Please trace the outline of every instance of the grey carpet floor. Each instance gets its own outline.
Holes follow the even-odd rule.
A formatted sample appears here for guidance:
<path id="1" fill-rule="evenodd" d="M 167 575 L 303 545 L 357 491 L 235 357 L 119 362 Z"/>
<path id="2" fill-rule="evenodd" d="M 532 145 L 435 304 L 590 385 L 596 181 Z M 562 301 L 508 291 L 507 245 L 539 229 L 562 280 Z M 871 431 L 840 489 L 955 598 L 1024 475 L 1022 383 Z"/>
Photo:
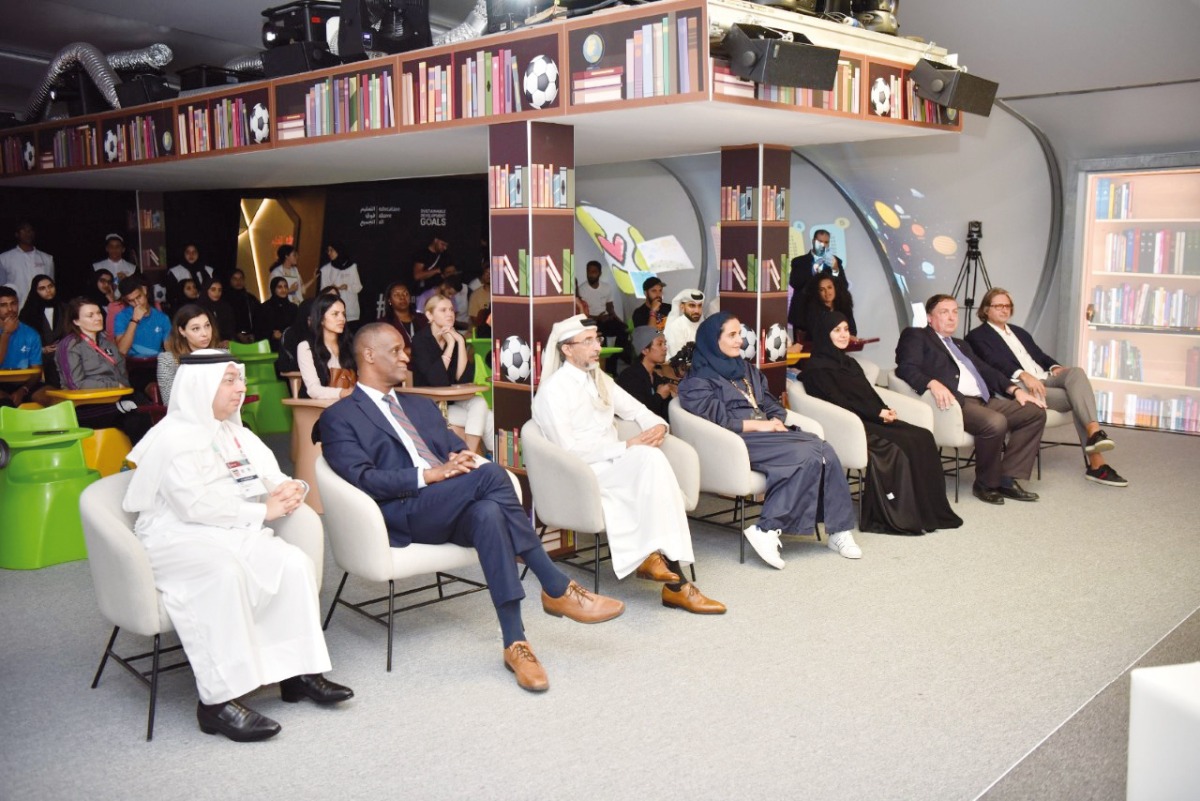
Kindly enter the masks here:
<path id="1" fill-rule="evenodd" d="M 1040 502 L 989 507 L 965 494 L 958 507 L 966 526 L 917 538 L 862 534 L 863 560 L 844 560 L 812 540 L 785 543 L 786 570 L 776 572 L 753 557 L 739 565 L 736 537 L 711 525 L 692 524 L 701 589 L 730 605 L 728 615 L 708 619 L 662 608 L 653 584 L 605 575 L 603 589 L 627 601 L 625 616 L 600 626 L 582 626 L 541 614 L 534 579 L 526 579 L 525 628 L 552 681 L 548 694 L 522 693 L 502 665 L 498 627 L 485 593 L 405 614 L 398 620 L 394 671 L 384 672 L 384 631 L 342 610 L 327 633 L 336 679 L 353 686 L 358 696 L 336 709 L 281 703 L 274 688 L 262 688 L 249 702 L 284 725 L 282 734 L 266 743 L 241 745 L 199 733 L 194 720 L 195 693 L 188 670 L 168 674 L 162 683 L 155 740 L 143 742 L 146 693 L 132 678 L 111 667 L 96 690 L 87 688 L 109 629 L 97 613 L 85 562 L 30 573 L 0 572 L 0 680 L 6 704 L 0 719 L 0 798 L 150 798 L 173 792 L 193 798 L 369 798 L 628 799 L 684 793 L 688 798 L 939 799 L 1090 797 L 1056 793 L 1057 774 L 1099 726 L 1112 727 L 1113 711 L 1092 724 L 1075 713 L 1122 691 L 1114 681 L 1200 607 L 1200 539 L 1196 480 L 1200 439 L 1146 432 L 1114 431 L 1113 463 L 1133 482 L 1125 491 L 1084 482 L 1077 448 L 1046 450 Z M 1049 747 L 1075 724 L 1084 739 L 1055 753 Z M 340 574 L 328 558 L 322 601 L 327 605 Z M 1124 743 L 1108 738 L 1109 759 L 1123 771 Z M 351 581 L 360 597 L 378 589 Z"/>

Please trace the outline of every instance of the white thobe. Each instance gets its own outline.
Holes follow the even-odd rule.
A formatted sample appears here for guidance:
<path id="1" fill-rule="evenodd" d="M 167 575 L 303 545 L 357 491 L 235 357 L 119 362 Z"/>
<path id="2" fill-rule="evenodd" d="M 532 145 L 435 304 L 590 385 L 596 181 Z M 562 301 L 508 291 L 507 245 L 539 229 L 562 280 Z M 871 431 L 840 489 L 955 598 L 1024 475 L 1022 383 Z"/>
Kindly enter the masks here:
<path id="1" fill-rule="evenodd" d="M 163 477 L 152 509 L 139 514 L 135 529 L 147 551 L 157 586 L 195 675 L 200 700 L 208 705 L 226 702 L 267 684 L 301 674 L 326 672 L 332 667 L 320 625 L 318 591 L 314 563 L 302 550 L 275 537 L 264 525 L 266 504 L 241 498 L 227 467 L 214 449 L 187 451 L 171 461 Z M 286 480 L 269 449 L 248 430 L 237 435 L 246 455 L 269 487 Z"/>
<path id="2" fill-rule="evenodd" d="M 683 494 L 666 455 L 658 448 L 643 446 L 628 447 L 618 437 L 613 417 L 635 421 L 643 431 L 667 423 L 614 383 L 608 383 L 611 405 L 601 403 L 593 376 L 566 362 L 539 386 L 532 404 L 532 416 L 549 440 L 586 462 L 597 476 L 614 572 L 619 579 L 634 571 L 648 555 L 659 550 L 672 560 L 691 563 L 694 559 Z"/>
<path id="3" fill-rule="evenodd" d="M 54 264 L 53 257 L 35 248 L 27 252 L 16 246 L 10 250 L 0 254 L 0 283 L 12 287 L 18 294 L 18 308 L 22 308 L 31 289 L 32 278 L 40 273 L 54 278 Z"/>
<path id="4" fill-rule="evenodd" d="M 700 324 L 699 322 L 693 322 L 682 314 L 674 319 L 668 321 L 663 331 L 666 342 L 667 352 L 667 359 L 671 358 L 676 354 L 687 344 L 695 341 L 696 332 Z"/>
<path id="5" fill-rule="evenodd" d="M 352 322 L 360 319 L 360 308 L 358 294 L 363 288 L 356 264 L 352 264 L 344 269 L 340 269 L 327 262 L 320 270 L 320 288 L 332 285 L 339 288 L 340 298 L 344 302 L 347 322 Z M 344 285 L 346 289 L 340 289 Z"/>

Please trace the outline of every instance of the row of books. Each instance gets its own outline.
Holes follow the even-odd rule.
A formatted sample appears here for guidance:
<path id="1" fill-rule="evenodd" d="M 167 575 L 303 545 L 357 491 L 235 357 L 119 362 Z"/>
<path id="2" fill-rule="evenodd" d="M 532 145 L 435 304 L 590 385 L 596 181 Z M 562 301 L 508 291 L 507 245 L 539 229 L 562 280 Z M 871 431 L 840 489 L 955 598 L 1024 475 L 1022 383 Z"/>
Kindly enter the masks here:
<path id="1" fill-rule="evenodd" d="M 5 136 L 0 144 L 0 160 L 4 174 L 13 174 L 26 171 L 31 166 L 26 163 L 24 155 L 24 144 L 20 136 Z"/>
<path id="2" fill-rule="evenodd" d="M 511 430 L 500 429 L 496 434 L 497 440 L 494 455 L 498 463 L 502 466 L 523 469 L 524 466 L 520 448 L 520 439 L 519 430 L 515 428 Z"/>
<path id="3" fill-rule="evenodd" d="M 757 187 L 744 187 L 738 186 L 721 186 L 721 197 L 720 214 L 722 220 L 749 221 L 761 219 L 765 221 L 788 221 L 788 189 L 769 185 L 761 188 L 761 206 L 759 201 L 760 195 Z"/>
<path id="4" fill-rule="evenodd" d="M 506 296 L 527 296 L 532 295 L 538 297 L 553 295 L 573 294 L 575 285 L 574 258 L 570 249 L 563 249 L 559 263 L 550 255 L 534 256 L 531 261 L 525 249 L 519 249 L 517 255 L 517 265 L 513 265 L 507 254 L 491 257 L 492 294 Z"/>
<path id="5" fill-rule="evenodd" d="M 472 118 L 498 114 L 522 112 L 522 89 L 517 60 L 512 51 L 506 48 L 495 52 L 480 50 L 473 56 L 468 56 L 460 66 L 461 78 L 461 118 Z"/>
<path id="6" fill-rule="evenodd" d="M 565 209 L 574 208 L 574 169 L 534 163 L 528 166 L 494 165 L 489 167 L 489 204 L 491 208 L 552 208 Z"/>
<path id="7" fill-rule="evenodd" d="M 163 214 L 162 210 L 144 208 L 139 210 L 139 228 L 144 231 L 160 231 L 164 229 Z"/>
<path id="8" fill-rule="evenodd" d="M 761 270 L 757 256 L 753 254 L 747 254 L 744 265 L 736 258 L 728 258 L 720 260 L 720 290 L 726 291 L 758 292 L 762 281 L 762 290 L 767 292 L 780 291 L 785 287 L 786 276 L 782 273 L 779 264 L 787 264 L 786 255 L 782 256 L 779 262 L 772 258 L 762 259 Z"/>
<path id="9" fill-rule="evenodd" d="M 668 16 L 633 31 L 632 35 L 625 43 L 625 99 L 652 97 L 697 91 L 701 87 L 700 74 L 697 17 L 680 15 L 672 22 Z"/>
<path id="10" fill-rule="evenodd" d="M 906 81 L 906 94 L 904 106 L 905 118 L 912 121 L 946 125 L 953 124 L 952 112 L 944 106 L 918 96 L 916 90 L 916 82 L 909 77 Z"/>
<path id="11" fill-rule="evenodd" d="M 96 131 L 92 124 L 81 124 L 73 127 L 61 128 L 54 132 L 50 147 L 42 153 L 40 163 L 42 169 L 89 166 L 99 165 L 99 150 Z"/>
<path id="12" fill-rule="evenodd" d="M 1088 375 L 1094 377 L 1123 380 L 1142 381 L 1143 370 L 1141 350 L 1126 340 L 1110 340 L 1106 342 L 1093 340 L 1088 342 Z"/>
<path id="13" fill-rule="evenodd" d="M 189 106 L 181 108 L 177 115 L 178 151 L 181 156 L 191 153 L 207 152 L 212 149 L 210 134 L 210 114 L 207 105 Z"/>
<path id="14" fill-rule="evenodd" d="M 1096 391 L 1098 417 L 1102 423 L 1144 427 L 1183 432 L 1200 432 L 1200 402 L 1196 397 L 1183 395 L 1166 399 L 1156 396 L 1146 397 L 1128 392 L 1119 403 L 1111 391 Z M 1117 421 L 1114 416 L 1119 409 L 1123 418 Z"/>
<path id="15" fill-rule="evenodd" d="M 833 90 L 818 90 L 768 84 L 756 84 L 755 97 L 760 100 L 804 107 L 839 111 L 858 114 L 861 107 L 861 62 L 839 59 Z"/>
<path id="16" fill-rule="evenodd" d="M 756 84 L 751 81 L 744 80 L 734 75 L 727 62 L 713 60 L 713 90 L 717 94 L 754 99 L 756 95 Z"/>
<path id="17" fill-rule="evenodd" d="M 1188 275 L 1200 275 L 1200 229 L 1173 230 L 1169 229 L 1147 229 L 1131 228 L 1123 231 L 1106 233 L 1105 237 L 1104 254 L 1104 271 L 1119 272 Z"/>
<path id="18" fill-rule="evenodd" d="M 1091 322 L 1098 324 L 1194 328 L 1200 328 L 1200 292 L 1186 292 L 1181 289 L 1170 291 L 1164 287 L 1151 288 L 1148 282 L 1136 288 L 1127 282 L 1119 286 L 1106 288 L 1098 286 L 1093 289 L 1092 304 L 1094 314 Z"/>
<path id="19" fill-rule="evenodd" d="M 233 98 L 225 98 L 213 104 L 212 109 L 213 131 L 213 145 L 216 150 L 252 145 L 248 104 L 242 96 Z"/>
<path id="20" fill-rule="evenodd" d="M 572 75 L 572 105 L 578 105 L 621 100 L 626 97 L 625 86 L 625 69 L 620 66 L 577 72 Z"/>
<path id="21" fill-rule="evenodd" d="M 160 155 L 156 125 L 153 117 L 139 115 L 105 133 L 105 161 L 121 163 L 156 158 Z M 110 135 L 115 137 L 109 140 Z M 110 149 L 110 141 L 113 145 Z"/>
<path id="22" fill-rule="evenodd" d="M 422 124 L 452 120 L 454 107 L 453 97 L 454 89 L 450 65 L 431 65 L 425 61 L 418 62 L 416 73 L 406 71 L 402 74 L 401 99 L 402 106 L 401 125 Z"/>
<path id="23" fill-rule="evenodd" d="M 1095 191 L 1095 219 L 1127 219 L 1132 217 L 1131 183 L 1127 181 L 1115 182 L 1109 178 L 1100 178 L 1096 180 Z"/>
<path id="24" fill-rule="evenodd" d="M 304 135 L 312 137 L 394 127 L 394 110 L 393 80 L 390 70 L 384 69 L 377 73 L 366 73 L 326 79 L 311 86 L 304 95 Z M 289 138 L 294 138 L 294 130 L 288 128 Z M 281 139 L 283 130 L 281 118 Z"/>

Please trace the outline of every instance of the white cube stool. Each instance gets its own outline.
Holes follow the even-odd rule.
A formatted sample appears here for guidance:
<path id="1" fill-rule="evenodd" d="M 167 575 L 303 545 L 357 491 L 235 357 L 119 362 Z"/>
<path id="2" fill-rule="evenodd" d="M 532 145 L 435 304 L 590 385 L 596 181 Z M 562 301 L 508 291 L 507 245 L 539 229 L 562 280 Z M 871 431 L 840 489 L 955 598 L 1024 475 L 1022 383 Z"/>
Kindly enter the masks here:
<path id="1" fill-rule="evenodd" d="M 1127 801 L 1169 801 L 1175 799 L 1193 801 L 1200 798 L 1200 663 L 1136 669 L 1131 672 L 1131 680 L 1127 788 Z"/>

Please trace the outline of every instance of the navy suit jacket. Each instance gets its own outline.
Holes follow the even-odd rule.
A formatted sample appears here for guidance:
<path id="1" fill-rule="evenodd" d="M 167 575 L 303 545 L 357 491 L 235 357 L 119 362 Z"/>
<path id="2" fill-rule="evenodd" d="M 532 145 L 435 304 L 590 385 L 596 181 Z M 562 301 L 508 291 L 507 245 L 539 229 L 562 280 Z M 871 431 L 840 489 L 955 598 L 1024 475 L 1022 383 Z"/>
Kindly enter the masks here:
<path id="1" fill-rule="evenodd" d="M 896 350 L 896 374 L 918 393 L 923 393 L 931 380 L 936 379 L 948 388 L 961 403 L 963 398 L 958 389 L 960 373 L 957 363 L 935 332 L 929 327 L 922 328 L 910 327 L 902 331 Z M 976 354 L 969 344 L 957 338 L 951 338 L 980 373 L 990 393 L 1002 397 L 1010 397 L 1006 391 L 1013 383 L 1008 376 L 995 369 Z"/>
<path id="2" fill-rule="evenodd" d="M 418 472 L 407 450 L 379 407 L 357 386 L 354 392 L 326 409 L 319 419 L 324 458 L 338 475 L 365 492 L 379 504 L 393 543 L 400 547 L 410 544 L 407 501 L 416 497 L 418 490 Z M 440 459 L 447 462 L 452 452 L 467 450 L 465 443 L 449 429 L 436 404 L 422 396 L 398 394 L 400 405 L 431 451 Z"/>
<path id="3" fill-rule="evenodd" d="M 986 322 L 971 330 L 966 339 L 979 357 L 1007 376 L 1011 376 L 1022 368 L 1016 356 L 1000 334 Z M 1010 329 L 1036 362 L 1046 371 L 1059 363 L 1040 349 L 1027 331 L 1017 326 L 1009 324 Z"/>

